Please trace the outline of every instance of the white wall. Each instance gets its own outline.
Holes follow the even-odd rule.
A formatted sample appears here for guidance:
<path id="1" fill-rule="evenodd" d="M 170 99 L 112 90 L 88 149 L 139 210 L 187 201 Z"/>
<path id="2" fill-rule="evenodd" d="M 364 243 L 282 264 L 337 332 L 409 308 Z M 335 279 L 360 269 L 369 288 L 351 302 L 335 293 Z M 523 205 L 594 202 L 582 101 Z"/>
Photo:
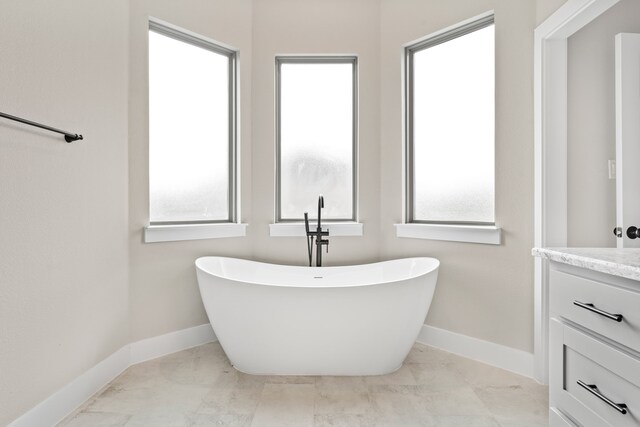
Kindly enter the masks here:
<path id="1" fill-rule="evenodd" d="M 533 261 L 530 252 L 533 242 L 533 101 L 532 95 L 533 47 L 533 33 L 535 21 L 535 1 L 494 0 L 449 2 L 416 0 L 382 0 L 381 19 L 381 220 L 380 227 L 382 255 L 385 259 L 419 255 L 434 256 L 441 260 L 440 276 L 426 324 L 526 351 L 533 351 Z M 401 69 L 402 47 L 409 42 L 492 9 L 495 13 L 496 47 L 496 222 L 503 230 L 503 243 L 499 246 L 396 238 L 393 224 L 402 221 L 402 156 Z"/>
<path id="2" fill-rule="evenodd" d="M 615 180 L 608 180 L 607 160 L 615 158 L 615 34 L 622 32 L 640 33 L 640 0 L 622 0 L 599 17 L 569 38 L 568 44 L 568 246 L 601 247 L 615 247 L 616 239 L 612 232 L 616 224 L 616 208 Z"/>
<path id="3" fill-rule="evenodd" d="M 50 134 L 0 121 L 0 354 L 0 425 L 10 421 L 126 343 L 208 322 L 198 292 L 193 262 L 198 256 L 214 254 L 302 265 L 307 261 L 303 238 L 270 238 L 267 231 L 274 214 L 274 55 L 279 54 L 318 53 L 358 54 L 360 79 L 359 167 L 360 219 L 365 225 L 364 237 L 333 237 L 326 265 L 358 263 L 415 255 L 436 256 L 442 260 L 441 274 L 428 324 L 527 351 L 532 349 L 533 288 L 531 255 L 533 220 L 532 36 L 534 25 L 563 2 L 559 0 L 459 0 L 446 2 L 431 0 L 113 0 L 109 2 L 71 0 L 19 2 L 0 0 L 0 92 L 5 110 L 85 134 L 85 142 L 68 145 Z M 497 78 L 496 219 L 504 231 L 504 244 L 496 246 L 395 238 L 394 223 L 400 222 L 402 201 L 401 72 L 403 44 L 491 9 L 496 13 Z M 246 238 L 142 244 L 142 231 L 148 220 L 147 16 L 152 16 L 241 49 L 241 220 L 250 224 Z"/>
<path id="4" fill-rule="evenodd" d="M 536 26 L 540 24 L 545 20 L 568 0 L 536 0 Z"/>
<path id="5" fill-rule="evenodd" d="M 286 54 L 355 54 L 358 58 L 359 84 L 359 220 L 364 223 L 364 237 L 330 237 L 329 255 L 323 256 L 323 265 L 334 265 L 373 262 L 379 258 L 379 239 L 378 232 L 380 195 L 379 190 L 379 53 L 378 49 L 379 27 L 379 4 L 374 0 L 270 0 L 253 2 L 253 146 L 252 161 L 253 169 L 251 237 L 255 258 L 266 261 L 302 265 L 307 264 L 307 250 L 304 238 L 269 238 L 268 225 L 274 222 L 275 159 L 275 117 L 274 102 L 275 56 Z M 333 201 L 326 199 L 325 204 L 330 205 Z"/>
<path id="6" fill-rule="evenodd" d="M 62 136 L 0 119 L 0 425 L 5 425 L 128 342 L 129 333 L 128 302 L 127 179 L 127 56 L 128 9 L 126 0 L 99 1 L 47 0 L 17 1 L 1 0 L 0 5 L 0 110 L 84 135 L 85 140 L 67 145 Z"/>
<path id="7" fill-rule="evenodd" d="M 197 287 L 194 262 L 201 255 L 221 255 L 244 258 L 253 257 L 252 239 L 258 231 L 251 220 L 252 196 L 251 83 L 251 0 L 186 0 L 178 2 L 170 0 L 130 0 L 130 38 L 129 159 L 129 224 L 131 315 L 132 341 L 150 337 L 208 322 Z M 148 177 L 148 51 L 147 36 L 149 15 L 239 49 L 240 82 L 241 184 L 241 220 L 250 223 L 247 238 L 205 240 L 144 244 L 142 232 L 149 218 Z"/>

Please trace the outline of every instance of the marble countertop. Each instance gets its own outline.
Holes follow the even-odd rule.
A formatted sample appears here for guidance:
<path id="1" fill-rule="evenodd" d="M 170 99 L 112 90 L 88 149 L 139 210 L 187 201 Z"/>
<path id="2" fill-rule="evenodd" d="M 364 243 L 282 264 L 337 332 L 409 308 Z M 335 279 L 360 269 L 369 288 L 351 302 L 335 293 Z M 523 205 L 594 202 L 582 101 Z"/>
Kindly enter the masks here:
<path id="1" fill-rule="evenodd" d="M 615 248 L 533 248 L 532 255 L 558 262 L 588 269 L 604 273 L 640 281 L 640 249 L 632 248 L 619 249 Z"/>

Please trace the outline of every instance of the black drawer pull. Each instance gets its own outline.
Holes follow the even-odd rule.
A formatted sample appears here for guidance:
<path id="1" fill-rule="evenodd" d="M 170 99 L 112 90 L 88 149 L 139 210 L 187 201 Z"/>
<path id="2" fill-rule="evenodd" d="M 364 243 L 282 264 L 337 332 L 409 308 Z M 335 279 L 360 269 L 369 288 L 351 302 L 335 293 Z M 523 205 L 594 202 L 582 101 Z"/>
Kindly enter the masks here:
<path id="1" fill-rule="evenodd" d="M 623 403 L 616 403 L 599 392 L 598 387 L 594 384 L 587 384 L 579 379 L 576 383 L 586 390 L 603 401 L 616 410 L 622 414 L 627 414 L 627 405 Z"/>
<path id="2" fill-rule="evenodd" d="M 624 316 L 620 314 L 612 314 L 596 308 L 593 304 L 589 303 L 585 303 L 577 301 L 574 301 L 573 304 L 580 307 L 600 315 L 617 322 L 621 322 Z"/>

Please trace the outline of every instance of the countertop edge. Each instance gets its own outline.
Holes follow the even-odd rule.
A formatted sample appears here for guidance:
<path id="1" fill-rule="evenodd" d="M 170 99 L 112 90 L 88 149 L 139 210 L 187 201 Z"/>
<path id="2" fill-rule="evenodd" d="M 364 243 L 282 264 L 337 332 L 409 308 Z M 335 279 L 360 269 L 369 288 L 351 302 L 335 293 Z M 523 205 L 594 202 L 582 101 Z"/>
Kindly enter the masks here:
<path id="1" fill-rule="evenodd" d="M 553 261 L 578 267 L 600 272 L 633 280 L 640 281 L 640 267 L 635 265 L 630 265 L 623 262 L 619 262 L 600 258 L 597 254 L 585 254 L 573 253 L 570 248 L 533 248 L 531 253 L 534 256 Z M 600 251 L 603 249 L 594 249 L 594 251 Z"/>

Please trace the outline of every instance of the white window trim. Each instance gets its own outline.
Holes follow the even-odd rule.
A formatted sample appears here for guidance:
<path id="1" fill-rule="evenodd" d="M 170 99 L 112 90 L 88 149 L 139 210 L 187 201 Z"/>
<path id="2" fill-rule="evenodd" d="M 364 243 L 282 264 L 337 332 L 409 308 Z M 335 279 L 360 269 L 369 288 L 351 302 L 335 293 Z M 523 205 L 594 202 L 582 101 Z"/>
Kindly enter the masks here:
<path id="1" fill-rule="evenodd" d="M 413 219 L 413 183 L 413 172 L 410 163 L 412 159 L 413 143 L 410 130 L 411 126 L 409 117 L 411 100 L 410 87 L 412 81 L 409 60 L 410 52 L 427 48 L 432 45 L 443 43 L 466 33 L 470 33 L 484 27 L 495 23 L 494 11 L 491 10 L 408 43 L 404 47 L 403 76 L 404 80 L 403 103 L 404 125 L 403 164 L 403 216 L 405 223 L 395 224 L 398 237 L 402 237 L 453 241 L 475 243 L 500 244 L 501 229 L 493 223 L 477 223 L 471 222 L 464 224 L 440 222 L 434 223 Z M 494 196 L 494 222 L 495 220 L 495 194 Z M 496 185 L 494 175 L 494 191 Z"/>
<path id="2" fill-rule="evenodd" d="M 461 242 L 497 245 L 501 245 L 501 228 L 494 225 L 466 225 L 444 224 L 403 223 L 405 224 L 395 224 L 397 237 L 402 238 L 411 238 Z"/>
<path id="3" fill-rule="evenodd" d="M 155 18 L 149 17 L 148 26 L 148 31 L 153 31 L 189 44 L 202 47 L 206 49 L 229 57 L 230 64 L 229 87 L 231 95 L 230 116 L 229 177 L 229 220 L 195 223 L 191 222 L 171 221 L 164 223 L 151 223 L 144 228 L 144 243 L 235 237 L 246 237 L 246 224 L 234 222 L 240 217 L 240 164 L 237 156 L 240 150 L 239 125 L 240 127 L 238 102 L 239 98 L 239 64 L 238 60 L 239 50 L 233 47 Z"/>
<path id="4" fill-rule="evenodd" d="M 358 55 L 286 55 L 276 56 L 276 79 L 275 83 L 276 113 L 276 160 L 275 164 L 276 174 L 275 193 L 276 223 L 290 224 L 295 218 L 282 218 L 281 169 L 281 64 L 294 63 L 350 63 L 353 67 L 353 90 L 352 149 L 352 216 L 348 218 L 340 218 L 335 221 L 353 222 L 357 223 L 358 216 L 359 184 L 358 178 L 359 138 L 358 130 L 359 116 L 359 92 Z"/>
<path id="5" fill-rule="evenodd" d="M 305 224 L 298 222 L 281 222 L 277 223 L 269 224 L 270 237 L 302 237 L 306 236 Z M 363 236 L 363 223 L 353 222 L 327 222 L 323 224 L 323 229 L 329 229 L 330 237 L 337 236 Z M 310 228 L 314 229 L 314 231 L 317 224 L 310 221 Z"/>
<path id="6" fill-rule="evenodd" d="M 159 225 L 150 225 L 144 228 L 144 242 L 148 243 L 178 241 L 208 239 L 218 238 L 245 237 L 248 224 L 244 223 L 203 223 L 201 224 L 181 224 Z"/>

